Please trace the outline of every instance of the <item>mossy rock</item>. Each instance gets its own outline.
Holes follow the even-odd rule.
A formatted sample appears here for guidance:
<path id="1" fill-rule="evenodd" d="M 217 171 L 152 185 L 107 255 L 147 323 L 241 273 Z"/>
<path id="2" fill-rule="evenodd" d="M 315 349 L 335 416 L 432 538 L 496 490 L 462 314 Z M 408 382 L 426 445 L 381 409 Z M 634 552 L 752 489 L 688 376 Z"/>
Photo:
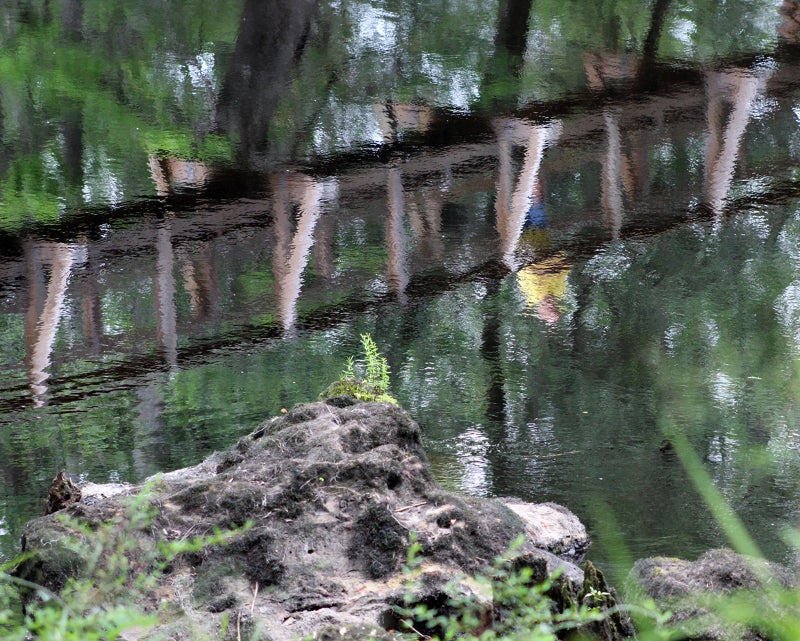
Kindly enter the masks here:
<path id="1" fill-rule="evenodd" d="M 40 518 L 28 522 L 22 541 L 22 552 L 25 559 L 12 571 L 15 576 L 58 593 L 62 589 L 69 578 L 82 575 L 88 563 L 87 554 L 81 554 L 75 545 L 69 545 L 72 541 L 85 542 L 74 529 L 59 520 L 48 518 Z"/>
<path id="2" fill-rule="evenodd" d="M 342 398 L 351 398 L 365 402 L 385 402 L 397 405 L 397 401 L 390 395 L 377 389 L 373 386 L 363 381 L 350 378 L 342 378 L 333 383 L 319 395 L 319 400 L 326 400 Z"/>

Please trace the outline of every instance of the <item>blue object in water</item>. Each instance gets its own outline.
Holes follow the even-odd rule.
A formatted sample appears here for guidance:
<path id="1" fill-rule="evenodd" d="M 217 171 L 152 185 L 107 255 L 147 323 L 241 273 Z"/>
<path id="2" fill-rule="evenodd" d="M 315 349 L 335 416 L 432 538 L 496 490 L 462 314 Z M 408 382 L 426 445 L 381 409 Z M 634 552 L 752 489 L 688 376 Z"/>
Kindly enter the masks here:
<path id="1" fill-rule="evenodd" d="M 543 229 L 547 228 L 547 219 L 543 202 L 533 202 L 527 213 L 525 226 L 529 228 L 538 229 Z"/>

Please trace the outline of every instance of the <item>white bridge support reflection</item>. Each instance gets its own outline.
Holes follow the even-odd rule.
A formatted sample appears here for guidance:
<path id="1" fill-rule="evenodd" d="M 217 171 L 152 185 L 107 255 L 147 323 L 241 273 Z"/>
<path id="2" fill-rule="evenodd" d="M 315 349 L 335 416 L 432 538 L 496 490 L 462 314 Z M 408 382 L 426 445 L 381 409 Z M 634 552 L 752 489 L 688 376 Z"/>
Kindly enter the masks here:
<path id="1" fill-rule="evenodd" d="M 387 187 L 388 207 L 385 229 L 387 257 L 387 280 L 390 288 L 402 304 L 406 302 L 406 289 L 409 283 L 408 252 L 408 241 L 404 225 L 405 201 L 400 168 L 396 165 L 392 165 L 387 172 L 388 183 Z"/>
<path id="2" fill-rule="evenodd" d="M 503 263 L 512 271 L 519 267 L 515 253 L 529 210 L 543 199 L 539 175 L 544 153 L 547 146 L 555 143 L 561 133 L 562 125 L 558 122 L 536 125 L 513 119 L 505 119 L 494 124 L 498 143 L 498 162 L 495 209 L 497 230 L 499 237 L 499 254 Z M 511 157 L 513 144 L 521 137 L 524 151 L 524 161 L 515 183 Z"/>
<path id="3" fill-rule="evenodd" d="M 758 95 L 765 85 L 770 71 L 766 67 L 759 70 L 736 69 L 719 72 L 713 71 L 706 73 L 707 112 L 707 126 L 708 134 L 705 152 L 705 201 L 713 212 L 716 226 L 721 224 L 724 205 L 731 187 L 744 133 L 751 118 L 753 105 Z M 732 104 L 731 113 L 723 126 L 724 117 L 723 102 L 727 97 Z"/>
<path id="4" fill-rule="evenodd" d="M 159 224 L 157 231 L 156 246 L 157 255 L 154 282 L 154 293 L 156 309 L 156 332 L 158 343 L 164 358 L 170 369 L 177 367 L 177 347 L 178 343 L 177 316 L 175 301 L 175 277 L 174 272 L 175 256 L 172 243 L 171 222 L 168 218 Z"/>
<path id="5" fill-rule="evenodd" d="M 64 313 L 67 287 L 75 265 L 86 260 L 86 248 L 80 245 L 54 242 L 41 242 L 28 245 L 28 255 L 27 259 L 29 279 L 31 285 L 26 323 L 27 374 L 34 406 L 39 407 L 45 405 L 48 388 L 46 382 L 50 376 L 49 369 L 52 363 L 52 353 L 58 328 Z M 41 305 L 37 293 L 46 266 L 50 271 Z"/>
<path id="6" fill-rule="evenodd" d="M 305 175 L 280 175 L 272 181 L 275 243 L 273 254 L 273 272 L 276 284 L 275 293 L 277 316 L 286 335 L 293 335 L 297 318 L 297 304 L 301 293 L 303 273 L 308 264 L 311 249 L 314 244 L 314 232 L 323 209 L 323 200 L 335 201 L 337 188 L 335 180 L 321 181 Z M 292 234 L 292 206 L 295 202 L 298 208 L 296 227 Z"/>
<path id="7" fill-rule="evenodd" d="M 441 257 L 443 249 L 441 238 L 441 212 L 447 187 L 445 180 L 440 187 L 428 186 L 422 191 L 423 209 L 421 213 L 414 193 L 406 193 L 403 186 L 402 161 L 394 160 L 389 163 L 386 169 L 387 214 L 385 220 L 385 238 L 387 258 L 386 277 L 389 288 L 402 305 L 407 301 L 406 291 L 410 278 L 410 242 L 405 225 L 407 217 L 415 245 L 421 247 L 430 258 L 435 259 Z M 373 107 L 377 122 L 385 143 L 396 143 L 402 131 L 425 132 L 433 123 L 432 111 L 428 106 L 389 103 Z M 448 169 L 446 161 L 440 169 L 446 176 Z"/>

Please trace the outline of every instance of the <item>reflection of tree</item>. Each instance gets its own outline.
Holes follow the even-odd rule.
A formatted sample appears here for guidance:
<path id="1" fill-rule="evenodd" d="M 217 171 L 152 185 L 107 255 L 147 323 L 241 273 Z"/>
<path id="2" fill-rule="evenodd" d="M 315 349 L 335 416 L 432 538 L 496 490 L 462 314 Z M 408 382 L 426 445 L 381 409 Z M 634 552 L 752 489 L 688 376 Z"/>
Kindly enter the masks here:
<path id="1" fill-rule="evenodd" d="M 527 43 L 529 21 L 531 12 L 532 0 L 500 0 L 498 7 L 493 54 L 484 77 L 481 96 L 494 95 L 493 84 L 499 81 L 505 81 L 510 78 L 518 82 L 522 71 Z M 510 102 L 515 100 L 515 92 L 511 92 L 508 98 Z"/>
<path id="2" fill-rule="evenodd" d="M 67 37 L 77 40 L 82 39 L 83 17 L 84 10 L 83 5 L 83 0 L 62 0 L 61 5 L 61 21 L 63 30 Z"/>
<path id="3" fill-rule="evenodd" d="M 61 166 L 65 179 L 70 191 L 71 198 L 67 201 L 70 206 L 83 206 L 84 164 L 84 130 L 83 113 L 84 105 L 81 100 L 71 99 L 63 101 L 61 105 L 60 124 L 61 135 L 63 142 L 63 156 Z M 61 27 L 65 39 L 74 43 L 80 43 L 83 39 L 82 31 L 83 23 L 83 0 L 63 0 L 61 10 Z"/>
<path id="4" fill-rule="evenodd" d="M 658 46 L 667 13 L 672 0 L 655 0 L 652 10 L 650 26 L 645 37 L 642 53 L 642 59 L 639 72 L 638 84 L 642 88 L 648 87 L 656 79 L 656 74 L 652 73 L 655 64 L 658 51 Z"/>
<path id="5" fill-rule="evenodd" d="M 305 45 L 312 18 L 316 12 L 318 3 L 314 0 L 246 0 L 243 6 L 235 48 L 224 81 L 217 110 L 218 121 L 221 128 L 238 141 L 240 154 L 244 160 L 252 161 L 256 152 L 264 148 L 271 119 Z"/>
<path id="6" fill-rule="evenodd" d="M 506 52 L 514 61 L 515 65 L 520 65 L 526 49 L 528 30 L 528 26 L 532 2 L 531 0 L 501 0 L 498 4 L 498 17 L 494 43 L 497 50 Z M 520 72 L 517 67 L 515 76 Z"/>
<path id="7" fill-rule="evenodd" d="M 75 103 L 65 107 L 61 119 L 61 131 L 63 142 L 63 168 L 65 180 L 70 189 L 70 194 L 76 202 L 70 204 L 76 206 L 82 205 L 82 191 L 84 179 L 83 164 L 84 159 L 83 120 L 82 105 Z"/>

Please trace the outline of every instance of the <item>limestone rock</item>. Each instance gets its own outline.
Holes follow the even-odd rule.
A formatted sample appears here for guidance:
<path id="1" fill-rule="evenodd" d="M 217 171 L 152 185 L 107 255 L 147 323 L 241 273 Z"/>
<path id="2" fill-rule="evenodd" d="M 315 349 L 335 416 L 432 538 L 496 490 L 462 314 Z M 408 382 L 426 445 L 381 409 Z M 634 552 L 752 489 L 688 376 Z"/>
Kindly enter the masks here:
<path id="1" fill-rule="evenodd" d="M 557 504 L 548 502 L 539 504 L 526 503 L 513 499 L 507 499 L 503 503 L 521 517 L 526 525 L 526 531 L 535 546 L 555 554 L 575 559 L 582 558 L 589 546 L 590 542 L 585 528 L 576 515 L 566 508 Z"/>
<path id="2" fill-rule="evenodd" d="M 157 591 L 141 595 L 142 607 L 152 612 L 168 610 L 156 632 L 177 640 L 217 635 L 225 619 L 244 638 L 257 629 L 263 638 L 281 641 L 313 634 L 329 639 L 354 626 L 375 631 L 393 627 L 393 608 L 408 590 L 402 571 L 413 538 L 420 544 L 421 574 L 427 595 L 441 595 L 452 581 L 469 591 L 469 575 L 482 571 L 520 535 L 526 537 L 516 561 L 534 568 L 539 580 L 557 568 L 562 568 L 561 593 L 576 596 L 583 587 L 583 573 L 574 563 L 588 544 L 585 529 L 571 512 L 553 504 L 535 505 L 462 496 L 443 490 L 433 478 L 421 446 L 419 427 L 397 406 L 386 403 L 364 403 L 338 398 L 335 404 L 320 402 L 298 405 L 284 415 L 268 420 L 226 452 L 216 453 L 197 466 L 165 474 L 151 480 L 151 494 L 143 499 L 155 515 L 151 523 L 132 532 L 141 550 L 154 549 L 158 539 L 175 540 L 250 525 L 227 542 L 179 556 L 169 567 Z M 33 555 L 17 572 L 48 587 L 58 588 L 71 573 L 79 572 L 83 561 L 62 543 L 70 527 L 48 515 L 27 524 L 22 548 Z M 92 498 L 69 507 L 62 512 L 92 527 L 110 520 L 123 524 L 126 501 L 138 488 L 97 486 L 84 494 Z"/>

